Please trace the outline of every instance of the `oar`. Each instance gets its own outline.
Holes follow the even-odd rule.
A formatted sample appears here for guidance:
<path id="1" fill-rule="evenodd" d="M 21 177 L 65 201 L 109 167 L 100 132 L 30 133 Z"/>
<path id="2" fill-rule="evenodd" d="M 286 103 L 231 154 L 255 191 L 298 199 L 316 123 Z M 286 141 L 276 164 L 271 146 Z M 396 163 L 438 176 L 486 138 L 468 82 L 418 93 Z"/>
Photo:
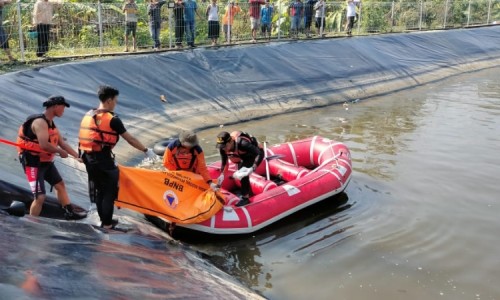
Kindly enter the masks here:
<path id="1" fill-rule="evenodd" d="M 281 154 L 276 154 L 269 156 L 265 157 L 266 161 L 269 161 L 275 159 L 279 159 L 285 157 L 285 155 Z"/>
<path id="2" fill-rule="evenodd" d="M 266 179 L 269 180 L 270 180 L 270 176 L 268 162 L 271 160 L 275 159 L 279 159 L 285 157 L 285 155 L 281 154 L 276 154 L 269 156 L 265 155 L 265 158 L 264 158 L 266 165 Z M 234 179 L 233 175 L 229 176 L 230 179 Z M 220 171 L 220 168 L 217 169 Z"/>
<path id="3" fill-rule="evenodd" d="M 264 157 L 265 161 L 266 175 L 266 180 L 270 180 L 269 167 L 269 160 L 267 154 L 267 142 L 264 142 Z"/>

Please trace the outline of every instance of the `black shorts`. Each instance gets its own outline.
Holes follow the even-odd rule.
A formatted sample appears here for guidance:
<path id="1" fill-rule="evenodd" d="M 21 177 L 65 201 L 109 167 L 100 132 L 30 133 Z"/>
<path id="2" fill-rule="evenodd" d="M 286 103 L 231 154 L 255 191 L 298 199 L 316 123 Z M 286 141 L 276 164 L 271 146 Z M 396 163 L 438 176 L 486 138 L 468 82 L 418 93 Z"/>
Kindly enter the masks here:
<path id="1" fill-rule="evenodd" d="M 318 17 L 317 19 L 316 17 L 315 24 L 316 28 L 321 28 L 322 25 L 324 30 L 325 26 L 326 28 L 325 18 L 322 18 Z"/>
<path id="2" fill-rule="evenodd" d="M 261 29 L 262 33 L 267 33 L 265 32 L 270 33 L 271 31 L 271 24 L 261 24 Z"/>
<path id="3" fill-rule="evenodd" d="M 125 30 L 125 34 L 127 37 L 130 33 L 134 37 L 136 36 L 137 22 L 128 22 L 127 21 Z"/>
<path id="4" fill-rule="evenodd" d="M 21 163 L 32 192 L 35 196 L 40 195 L 46 195 L 45 181 L 53 186 L 61 182 L 62 178 L 53 162 L 39 162 L 36 156 L 28 155 L 20 155 L 20 161 Z"/>
<path id="5" fill-rule="evenodd" d="M 9 49 L 8 38 L 7 34 L 4 29 L 0 23 L 0 48 L 3 49 Z"/>
<path id="6" fill-rule="evenodd" d="M 219 38 L 220 30 L 220 25 L 218 21 L 208 21 L 208 38 L 213 39 L 215 39 Z"/>

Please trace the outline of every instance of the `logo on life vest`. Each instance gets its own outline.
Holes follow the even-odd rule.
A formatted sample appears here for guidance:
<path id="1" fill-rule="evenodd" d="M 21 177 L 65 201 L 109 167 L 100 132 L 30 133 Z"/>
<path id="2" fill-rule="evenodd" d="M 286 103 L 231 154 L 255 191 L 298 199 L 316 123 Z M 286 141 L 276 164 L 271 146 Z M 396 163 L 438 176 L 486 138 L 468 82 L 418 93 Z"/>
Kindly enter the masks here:
<path id="1" fill-rule="evenodd" d="M 165 203 L 166 204 L 172 208 L 175 209 L 179 203 L 177 195 L 171 190 L 167 190 L 163 195 L 163 199 Z"/>

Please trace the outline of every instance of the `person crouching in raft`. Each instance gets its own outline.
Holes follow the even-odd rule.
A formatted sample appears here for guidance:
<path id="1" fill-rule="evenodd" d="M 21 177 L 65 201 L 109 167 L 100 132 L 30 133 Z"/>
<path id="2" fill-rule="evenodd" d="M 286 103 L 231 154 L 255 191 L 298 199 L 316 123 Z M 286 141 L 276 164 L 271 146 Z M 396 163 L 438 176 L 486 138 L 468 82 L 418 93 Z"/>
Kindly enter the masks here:
<path id="1" fill-rule="evenodd" d="M 249 198 L 252 191 L 251 190 L 249 175 L 258 167 L 264 158 L 264 151 L 259 146 L 256 138 L 244 132 L 235 131 L 230 134 L 224 131 L 218 134 L 217 139 L 217 147 L 219 150 L 221 158 L 221 174 L 218 180 L 219 187 L 224 179 L 224 174 L 228 168 L 228 158 L 232 162 L 238 165 L 238 171 L 243 171 L 247 174 L 240 179 L 241 185 L 241 199 L 235 206 L 243 206 L 250 203 Z"/>
<path id="2" fill-rule="evenodd" d="M 166 146 L 163 158 L 163 166 L 170 171 L 179 171 L 181 170 L 196 173 L 202 176 L 205 181 L 209 184 L 212 190 L 217 191 L 219 187 L 213 182 L 207 169 L 204 153 L 198 142 L 198 139 L 195 133 L 191 131 L 183 131 L 179 134 L 179 138 L 173 140 Z"/>

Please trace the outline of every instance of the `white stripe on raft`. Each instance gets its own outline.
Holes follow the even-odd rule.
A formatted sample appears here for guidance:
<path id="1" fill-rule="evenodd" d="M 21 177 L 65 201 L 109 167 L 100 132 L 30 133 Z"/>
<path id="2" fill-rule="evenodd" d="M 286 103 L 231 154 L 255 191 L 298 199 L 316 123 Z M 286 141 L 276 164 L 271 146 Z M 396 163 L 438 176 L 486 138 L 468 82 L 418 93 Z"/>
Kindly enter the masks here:
<path id="1" fill-rule="evenodd" d="M 214 219 L 216 219 L 216 215 L 215 215 L 211 217 L 210 222 L 210 228 L 215 228 L 215 224 L 216 220 Z"/>
<path id="2" fill-rule="evenodd" d="M 339 181 L 341 185 L 342 186 L 343 181 L 341 177 L 339 177 L 336 173 L 331 170 L 322 170 L 329 173 L 330 173 L 337 178 L 338 182 Z"/>
<path id="3" fill-rule="evenodd" d="M 249 230 L 250 229 L 251 229 L 253 225 L 252 222 L 251 217 L 247 209 L 245 208 L 247 207 L 243 207 L 241 208 L 246 217 Z"/>
<path id="4" fill-rule="evenodd" d="M 310 165 L 313 166 L 315 165 L 314 160 L 314 148 L 316 141 L 316 140 L 318 136 L 314 136 L 311 141 L 310 147 L 309 151 L 310 149 Z"/>
<path id="5" fill-rule="evenodd" d="M 292 143 L 287 143 L 287 144 L 290 149 L 290 150 L 294 163 L 295 166 L 299 166 L 298 165 L 296 154 L 294 149 Z"/>
<path id="6" fill-rule="evenodd" d="M 206 226 L 201 226 L 197 224 L 189 224 L 189 226 L 182 226 L 185 227 L 204 232 L 216 234 L 242 234 L 251 233 L 259 230 L 275 222 L 296 212 L 308 206 L 312 205 L 316 203 L 339 193 L 339 190 L 343 191 L 349 182 L 351 177 L 338 189 L 331 191 L 330 193 L 324 194 L 320 196 L 295 207 L 264 222 L 254 227 L 242 228 L 229 228 L 209 230 Z"/>
<path id="7" fill-rule="evenodd" d="M 335 152 L 334 147 L 337 145 L 342 144 L 337 142 L 333 143 L 331 142 L 333 141 L 329 141 L 328 143 L 329 145 L 322 151 L 320 153 L 318 157 L 318 164 L 321 165 L 322 165 L 321 161 L 321 157 L 328 151 L 331 151 L 334 157 L 338 157 L 339 155 L 340 154 L 335 155 Z"/>

